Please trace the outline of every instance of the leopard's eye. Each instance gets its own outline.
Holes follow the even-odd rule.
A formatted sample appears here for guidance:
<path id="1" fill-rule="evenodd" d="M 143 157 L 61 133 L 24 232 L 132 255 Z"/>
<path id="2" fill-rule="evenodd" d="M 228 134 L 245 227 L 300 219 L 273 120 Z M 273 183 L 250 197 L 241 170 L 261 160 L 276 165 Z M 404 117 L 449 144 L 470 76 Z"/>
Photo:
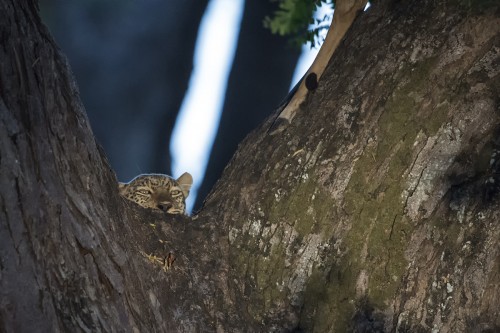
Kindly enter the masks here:
<path id="1" fill-rule="evenodd" d="M 171 193 L 171 195 L 176 196 L 182 193 L 178 190 L 172 190 Z"/>
<path id="2" fill-rule="evenodd" d="M 144 195 L 148 195 L 151 194 L 151 191 L 150 191 L 146 189 L 139 189 L 141 190 L 137 190 L 137 192 Z"/>

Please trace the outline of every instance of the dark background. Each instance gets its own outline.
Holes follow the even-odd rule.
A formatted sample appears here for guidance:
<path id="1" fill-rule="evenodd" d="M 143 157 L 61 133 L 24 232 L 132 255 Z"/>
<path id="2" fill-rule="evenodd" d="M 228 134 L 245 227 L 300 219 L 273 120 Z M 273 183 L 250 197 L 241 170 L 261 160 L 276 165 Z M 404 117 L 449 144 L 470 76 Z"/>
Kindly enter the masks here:
<path id="1" fill-rule="evenodd" d="M 177 115 L 187 89 L 193 65 L 193 54 L 199 25 L 208 3 L 204 0 L 161 1 L 151 0 L 132 1 L 104 0 L 42 0 L 40 4 L 43 18 L 62 50 L 67 56 L 79 86 L 82 98 L 96 138 L 103 147 L 120 181 L 127 181 L 141 173 L 162 173 L 171 174 L 170 139 Z M 229 78 L 220 123 L 203 182 L 198 192 L 195 209 L 199 208 L 242 139 L 276 108 L 282 98 L 287 94 L 300 51 L 297 47 L 292 47 L 285 38 L 273 35 L 261 25 L 264 17 L 273 13 L 277 5 L 268 1 L 245 1 L 244 9 L 236 52 Z M 195 132 L 191 140 L 197 140 Z"/>

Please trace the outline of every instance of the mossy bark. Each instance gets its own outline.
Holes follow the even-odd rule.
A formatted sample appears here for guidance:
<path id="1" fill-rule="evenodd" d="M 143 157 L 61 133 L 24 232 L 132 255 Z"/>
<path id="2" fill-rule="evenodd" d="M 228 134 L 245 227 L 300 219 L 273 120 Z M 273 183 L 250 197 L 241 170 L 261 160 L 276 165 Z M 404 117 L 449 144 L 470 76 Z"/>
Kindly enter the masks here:
<path id="1" fill-rule="evenodd" d="M 293 124 L 278 136 L 265 136 L 266 124 L 247 138 L 229 166 L 202 214 L 209 214 L 217 204 L 220 214 L 212 223 L 222 223 L 229 234 L 230 278 L 246 297 L 249 313 L 266 327 L 278 327 L 309 332 L 382 331 L 434 332 L 483 331 L 499 329 L 498 269 L 500 225 L 498 189 L 500 138 L 498 97 L 499 87 L 499 19 L 497 7 L 479 13 L 463 7 L 429 1 L 412 1 L 380 7 L 376 4 L 357 21 L 333 59 L 317 91 L 311 95 Z"/>
<path id="2" fill-rule="evenodd" d="M 332 332 L 486 332 L 500 329 L 499 258 L 500 230 L 499 191 L 500 173 L 499 60 L 500 21 L 497 8 L 477 12 L 431 0 L 376 4 L 357 20 L 331 61 L 316 91 L 311 94 L 290 126 L 275 136 L 267 133 L 273 117 L 245 139 L 200 212 L 192 217 L 173 217 L 147 211 L 119 198 L 115 176 L 95 143 L 69 69 L 37 15 L 36 3 L 28 0 L 13 1 L 1 0 L 0 43 L 0 145 L 1 262 L 0 289 L 0 331 L 176 331 L 260 332 L 279 331 Z"/>

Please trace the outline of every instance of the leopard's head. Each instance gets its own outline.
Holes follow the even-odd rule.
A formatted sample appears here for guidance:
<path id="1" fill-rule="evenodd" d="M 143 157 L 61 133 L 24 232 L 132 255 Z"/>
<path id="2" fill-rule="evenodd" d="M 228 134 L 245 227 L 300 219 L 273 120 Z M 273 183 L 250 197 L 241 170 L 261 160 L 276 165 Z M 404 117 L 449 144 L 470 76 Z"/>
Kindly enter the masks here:
<path id="1" fill-rule="evenodd" d="M 119 191 L 121 195 L 143 207 L 162 210 L 170 214 L 185 214 L 185 200 L 187 197 L 193 181 L 192 176 L 186 172 L 177 179 L 161 174 L 143 174 L 136 177 L 128 183 L 119 183 Z"/>

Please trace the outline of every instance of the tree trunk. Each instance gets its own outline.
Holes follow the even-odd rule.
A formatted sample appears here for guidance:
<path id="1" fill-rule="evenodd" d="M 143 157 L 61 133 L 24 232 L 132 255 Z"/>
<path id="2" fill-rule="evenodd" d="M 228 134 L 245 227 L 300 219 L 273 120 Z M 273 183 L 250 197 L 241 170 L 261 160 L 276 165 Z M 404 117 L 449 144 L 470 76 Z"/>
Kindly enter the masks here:
<path id="1" fill-rule="evenodd" d="M 290 126 L 275 136 L 267 135 L 272 117 L 244 140 L 199 215 L 192 217 L 173 217 L 145 210 L 118 197 L 114 175 L 96 146 L 68 67 L 38 17 L 33 0 L 0 0 L 0 52 L 0 195 L 1 215 L 0 328 L 5 332 L 64 331 L 268 332 L 273 331 L 336 332 L 493 332 L 500 329 L 500 213 L 499 209 L 500 153 L 498 92 L 500 22 L 497 5 L 483 12 L 451 2 L 444 5 L 432 0 L 377 3 L 357 20 L 332 59 L 315 92 L 310 95 Z"/>

